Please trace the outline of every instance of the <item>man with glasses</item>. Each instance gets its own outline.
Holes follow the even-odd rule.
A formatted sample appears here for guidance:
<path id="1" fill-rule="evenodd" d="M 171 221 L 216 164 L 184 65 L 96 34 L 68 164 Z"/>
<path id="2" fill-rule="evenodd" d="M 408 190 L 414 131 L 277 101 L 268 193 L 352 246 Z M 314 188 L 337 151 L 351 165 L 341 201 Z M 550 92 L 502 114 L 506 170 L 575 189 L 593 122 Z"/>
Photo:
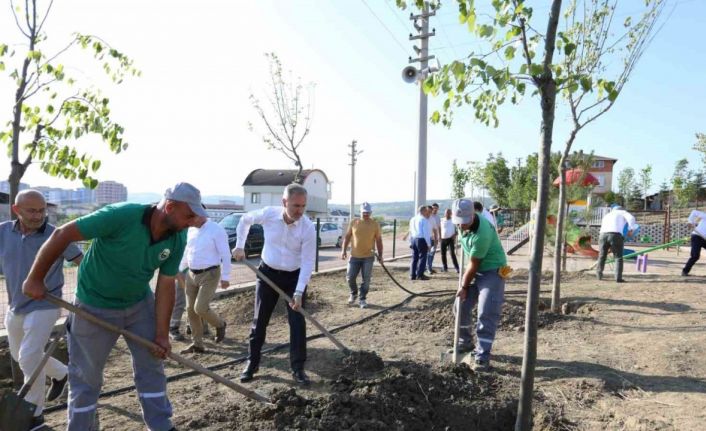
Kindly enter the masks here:
<path id="1" fill-rule="evenodd" d="M 60 310 L 54 305 L 46 301 L 33 300 L 22 293 L 22 284 L 26 277 L 38 251 L 56 229 L 46 221 L 47 204 L 43 195 L 35 190 L 22 190 L 16 197 L 12 210 L 18 220 L 0 223 L 0 259 L 6 280 L 9 308 L 5 316 L 5 326 L 7 330 L 8 342 L 12 358 L 18 362 L 26 381 L 34 371 L 42 358 L 45 346 L 50 336 L 55 323 L 60 315 Z M 24 399 L 36 406 L 35 416 L 31 429 L 37 429 L 43 425 L 44 392 L 46 376 L 51 378 L 51 386 L 46 396 L 48 402 L 60 397 L 67 381 L 67 366 L 54 358 L 50 358 Z M 84 255 L 75 244 L 69 242 L 52 262 L 45 280 L 48 291 L 54 295 L 61 297 L 64 283 L 63 268 L 63 259 L 79 265 Z"/>

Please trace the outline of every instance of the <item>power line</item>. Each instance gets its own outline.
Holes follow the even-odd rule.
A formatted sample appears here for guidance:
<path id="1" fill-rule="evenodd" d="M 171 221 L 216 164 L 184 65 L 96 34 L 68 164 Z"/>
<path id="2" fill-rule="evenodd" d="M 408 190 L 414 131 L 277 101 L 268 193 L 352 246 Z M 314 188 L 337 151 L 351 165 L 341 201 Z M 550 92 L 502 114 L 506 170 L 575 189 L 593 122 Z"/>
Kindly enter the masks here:
<path id="1" fill-rule="evenodd" d="M 361 1 L 367 8 L 370 12 L 376 19 L 385 29 L 388 33 L 402 50 L 404 51 L 406 55 L 409 55 L 409 52 L 400 41 L 396 38 L 394 34 L 387 26 L 377 15 L 374 11 L 368 4 L 365 0 L 361 0 Z"/>

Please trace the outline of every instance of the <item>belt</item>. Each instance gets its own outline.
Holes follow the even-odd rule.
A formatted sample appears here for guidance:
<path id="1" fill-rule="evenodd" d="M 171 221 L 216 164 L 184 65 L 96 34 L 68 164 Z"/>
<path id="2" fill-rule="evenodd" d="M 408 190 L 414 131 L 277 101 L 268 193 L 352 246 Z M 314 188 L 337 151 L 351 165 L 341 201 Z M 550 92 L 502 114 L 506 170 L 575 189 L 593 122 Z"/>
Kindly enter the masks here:
<path id="1" fill-rule="evenodd" d="M 295 270 L 291 271 L 281 270 L 274 268 L 268 265 L 263 261 L 260 264 L 260 269 L 279 274 L 291 274 L 299 272 L 300 270 L 299 268 Z"/>
<path id="2" fill-rule="evenodd" d="M 219 265 L 215 265 L 204 269 L 190 269 L 191 272 L 195 274 L 200 274 L 205 272 L 210 271 L 219 267 Z"/>

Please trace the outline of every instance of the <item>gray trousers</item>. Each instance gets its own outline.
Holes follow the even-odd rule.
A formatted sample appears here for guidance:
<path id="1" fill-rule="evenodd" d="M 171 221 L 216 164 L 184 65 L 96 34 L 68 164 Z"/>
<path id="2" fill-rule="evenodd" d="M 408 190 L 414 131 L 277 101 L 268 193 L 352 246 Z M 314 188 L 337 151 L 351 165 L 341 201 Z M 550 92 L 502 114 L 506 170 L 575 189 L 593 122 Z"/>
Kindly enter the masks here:
<path id="1" fill-rule="evenodd" d="M 596 268 L 597 275 L 602 276 L 607 256 L 609 250 L 612 251 L 615 262 L 615 280 L 622 280 L 623 264 L 624 238 L 620 233 L 601 233 L 599 237 L 599 255 L 597 269 Z"/>
<path id="2" fill-rule="evenodd" d="M 466 300 L 460 304 L 460 321 L 459 346 L 469 346 L 473 344 L 473 336 L 471 328 L 471 316 L 472 310 L 476 304 L 478 305 L 476 331 L 477 344 L 475 348 L 475 358 L 485 361 L 489 360 L 492 346 L 500 319 L 504 300 L 505 282 L 495 269 L 476 273 L 475 279 L 469 288 Z"/>
<path id="3" fill-rule="evenodd" d="M 351 256 L 348 263 L 346 277 L 349 287 L 351 295 L 358 296 L 360 290 L 360 300 L 365 300 L 368 292 L 375 257 L 373 256 L 366 258 L 357 258 Z M 357 286 L 357 277 L 360 272 L 362 272 L 362 281 L 359 290 Z"/>
<path id="4" fill-rule="evenodd" d="M 175 302 L 171 317 L 170 324 L 170 328 L 174 328 L 178 329 L 180 327 L 183 314 L 186 308 L 186 299 L 185 288 L 179 280 L 178 277 L 175 282 Z"/>
<path id="5" fill-rule="evenodd" d="M 103 372 L 106 361 L 119 336 L 72 314 L 70 322 L 68 339 L 69 345 L 69 362 L 68 431 L 84 431 L 95 430 L 95 419 L 97 403 L 103 380 Z M 150 431 L 167 431 L 173 427 L 171 420 L 172 408 L 167 396 L 165 375 L 162 361 L 152 356 L 149 350 L 133 341 L 125 339 L 131 353 L 134 378 L 143 415 L 143 420 Z M 149 340 L 154 340 L 156 330 L 154 297 L 151 292 L 144 300 L 126 309 L 110 309 L 93 307 L 76 300 L 75 305 L 105 321 Z"/>

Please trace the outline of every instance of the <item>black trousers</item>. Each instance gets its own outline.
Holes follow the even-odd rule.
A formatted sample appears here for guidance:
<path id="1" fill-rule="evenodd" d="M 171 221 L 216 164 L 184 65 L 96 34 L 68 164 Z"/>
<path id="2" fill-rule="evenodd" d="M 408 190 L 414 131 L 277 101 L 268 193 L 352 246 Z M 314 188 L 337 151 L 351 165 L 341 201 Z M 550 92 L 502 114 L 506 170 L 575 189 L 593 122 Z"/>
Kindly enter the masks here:
<path id="1" fill-rule="evenodd" d="M 271 288 L 268 284 L 258 277 L 256 281 L 256 292 L 253 321 L 249 338 L 249 360 L 253 366 L 259 365 L 261 357 L 261 350 L 266 338 L 266 331 L 273 311 L 279 298 L 279 294 Z M 304 316 L 300 313 L 293 310 L 287 305 L 288 320 L 290 331 L 290 361 L 292 371 L 303 370 L 306 359 L 306 324 Z M 281 289 L 291 297 L 295 292 L 300 270 L 288 272 L 273 269 L 262 263 L 259 268 L 261 272 L 269 278 Z M 306 292 L 302 298 L 302 307 L 305 303 Z"/>
<path id="2" fill-rule="evenodd" d="M 691 250 L 690 257 L 683 269 L 683 273 L 688 274 L 694 265 L 700 258 L 701 249 L 706 247 L 706 240 L 700 236 L 691 234 Z"/>
<path id="3" fill-rule="evenodd" d="M 459 265 L 457 260 L 456 253 L 454 245 L 454 237 L 443 239 L 441 241 L 441 253 L 442 265 L 444 270 L 448 270 L 446 254 L 448 249 L 449 250 L 454 267 L 458 272 L 459 268 Z"/>

